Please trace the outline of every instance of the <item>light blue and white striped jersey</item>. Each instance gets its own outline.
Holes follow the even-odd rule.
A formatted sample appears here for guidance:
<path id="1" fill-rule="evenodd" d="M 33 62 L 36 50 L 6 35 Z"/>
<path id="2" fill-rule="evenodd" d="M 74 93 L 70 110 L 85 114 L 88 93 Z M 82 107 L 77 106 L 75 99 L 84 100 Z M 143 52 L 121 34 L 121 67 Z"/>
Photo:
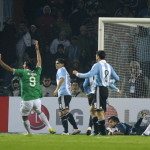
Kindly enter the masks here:
<path id="1" fill-rule="evenodd" d="M 114 91 L 119 92 L 119 88 L 117 86 L 116 88 L 115 81 L 114 79 L 110 79 L 110 81 L 109 88 Z"/>
<path id="2" fill-rule="evenodd" d="M 84 80 L 83 87 L 84 91 L 86 95 L 91 94 L 91 93 L 94 94 L 95 92 L 96 83 L 95 80 L 95 76 L 87 78 Z"/>
<path id="3" fill-rule="evenodd" d="M 110 79 L 113 79 L 118 81 L 119 79 L 119 77 L 114 70 L 113 67 L 104 60 L 102 60 L 94 64 L 89 72 L 85 73 L 79 73 L 76 75 L 80 78 L 88 78 L 96 75 L 96 86 L 102 86 L 109 87 L 110 83 Z"/>
<path id="4" fill-rule="evenodd" d="M 56 78 L 57 85 L 58 83 L 58 82 L 62 77 L 64 80 L 64 81 L 58 91 L 58 97 L 61 96 L 67 95 L 71 95 L 71 89 L 70 76 L 65 67 L 61 67 L 63 68 L 59 68 L 57 71 Z"/>

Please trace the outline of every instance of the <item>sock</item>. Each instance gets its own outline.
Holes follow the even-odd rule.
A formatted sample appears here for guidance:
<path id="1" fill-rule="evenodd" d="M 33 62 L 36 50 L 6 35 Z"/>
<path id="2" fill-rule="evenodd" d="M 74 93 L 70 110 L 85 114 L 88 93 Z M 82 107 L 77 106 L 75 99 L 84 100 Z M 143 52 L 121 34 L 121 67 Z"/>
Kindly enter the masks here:
<path id="1" fill-rule="evenodd" d="M 62 124 L 64 128 L 64 132 L 67 133 L 68 133 L 68 122 L 66 116 L 63 116 L 61 119 Z"/>
<path id="2" fill-rule="evenodd" d="M 24 126 L 28 133 L 31 133 L 30 123 L 29 120 L 25 120 L 27 121 L 23 121 Z"/>
<path id="3" fill-rule="evenodd" d="M 132 129 L 132 132 L 137 132 L 139 129 L 142 122 L 143 118 L 139 118 L 137 122 L 135 124 Z"/>
<path id="4" fill-rule="evenodd" d="M 68 120 L 73 127 L 74 129 L 78 129 L 77 125 L 73 116 L 70 112 L 68 115 L 67 113 L 67 116 Z"/>
<path id="5" fill-rule="evenodd" d="M 98 126 L 99 130 L 102 135 L 106 135 L 106 129 L 105 124 L 105 120 L 99 120 L 98 122 Z"/>
<path id="6" fill-rule="evenodd" d="M 92 127 L 93 125 L 93 121 L 91 116 L 90 115 L 89 122 L 89 127 L 93 128 Z"/>
<path id="7" fill-rule="evenodd" d="M 96 134 L 100 133 L 98 131 L 98 119 L 99 118 L 95 117 L 91 120 L 93 120 L 94 132 Z"/>
<path id="8" fill-rule="evenodd" d="M 41 120 L 48 128 L 48 129 L 51 128 L 50 124 L 45 114 L 43 112 L 39 114 L 39 116 Z"/>

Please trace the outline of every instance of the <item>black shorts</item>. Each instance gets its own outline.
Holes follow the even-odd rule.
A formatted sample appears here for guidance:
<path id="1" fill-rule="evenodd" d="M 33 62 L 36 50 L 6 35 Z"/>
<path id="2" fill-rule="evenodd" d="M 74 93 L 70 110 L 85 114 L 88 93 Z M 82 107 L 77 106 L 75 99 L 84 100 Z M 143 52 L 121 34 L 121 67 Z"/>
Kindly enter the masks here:
<path id="1" fill-rule="evenodd" d="M 59 109 L 62 110 L 66 108 L 69 108 L 69 106 L 72 96 L 70 95 L 66 95 L 58 97 L 58 99 Z"/>
<path id="2" fill-rule="evenodd" d="M 99 86 L 101 87 L 97 87 L 96 90 L 96 102 L 95 106 L 97 109 L 98 110 L 102 108 L 106 113 L 106 103 L 108 96 L 108 88 L 103 86 Z"/>

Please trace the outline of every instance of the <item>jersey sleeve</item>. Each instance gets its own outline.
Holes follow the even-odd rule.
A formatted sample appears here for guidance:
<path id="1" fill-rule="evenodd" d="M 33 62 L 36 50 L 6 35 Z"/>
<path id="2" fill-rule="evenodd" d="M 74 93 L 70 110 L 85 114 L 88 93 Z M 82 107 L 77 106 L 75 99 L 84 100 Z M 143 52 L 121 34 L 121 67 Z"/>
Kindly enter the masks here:
<path id="1" fill-rule="evenodd" d="M 57 79 L 65 78 L 66 73 L 64 69 L 60 69 L 58 72 L 58 76 L 59 78 Z"/>
<path id="2" fill-rule="evenodd" d="M 14 75 L 21 77 L 22 77 L 24 73 L 24 69 L 15 69 L 14 71 Z"/>
<path id="3" fill-rule="evenodd" d="M 115 71 L 114 70 L 112 66 L 110 66 L 111 68 L 111 78 L 117 80 L 115 81 L 119 81 L 119 77 Z"/>
<path id="4" fill-rule="evenodd" d="M 98 65 L 97 64 L 98 63 L 94 64 L 89 72 L 85 73 L 78 73 L 78 77 L 81 78 L 88 78 L 98 74 Z"/>
<path id="5" fill-rule="evenodd" d="M 41 74 L 42 70 L 42 68 L 40 67 L 36 67 L 35 71 L 37 74 Z"/>
<path id="6" fill-rule="evenodd" d="M 90 90 L 89 89 L 90 83 L 89 82 L 89 78 L 85 78 L 83 85 L 84 92 L 87 94 L 91 93 L 89 92 Z"/>

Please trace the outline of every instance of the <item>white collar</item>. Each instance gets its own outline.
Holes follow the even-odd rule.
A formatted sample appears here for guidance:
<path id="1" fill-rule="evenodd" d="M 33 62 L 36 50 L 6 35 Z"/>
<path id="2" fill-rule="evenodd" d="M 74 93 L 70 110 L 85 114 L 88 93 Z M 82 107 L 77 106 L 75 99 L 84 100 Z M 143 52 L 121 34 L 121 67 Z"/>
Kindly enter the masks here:
<path id="1" fill-rule="evenodd" d="M 100 60 L 99 62 L 106 63 L 106 60 L 102 59 L 104 60 Z"/>

